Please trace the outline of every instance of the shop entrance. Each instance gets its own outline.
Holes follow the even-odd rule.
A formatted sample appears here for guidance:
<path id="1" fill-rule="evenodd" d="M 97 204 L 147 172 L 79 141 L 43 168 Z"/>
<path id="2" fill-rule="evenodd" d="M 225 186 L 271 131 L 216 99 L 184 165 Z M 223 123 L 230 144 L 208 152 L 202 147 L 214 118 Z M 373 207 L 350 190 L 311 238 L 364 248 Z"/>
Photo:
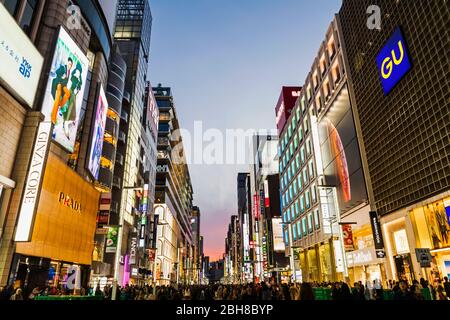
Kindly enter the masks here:
<path id="1" fill-rule="evenodd" d="M 403 254 L 394 256 L 394 259 L 397 272 L 397 276 L 399 280 L 404 280 L 411 284 L 413 280 L 415 280 L 414 272 L 413 270 L 410 252 L 406 254 Z"/>

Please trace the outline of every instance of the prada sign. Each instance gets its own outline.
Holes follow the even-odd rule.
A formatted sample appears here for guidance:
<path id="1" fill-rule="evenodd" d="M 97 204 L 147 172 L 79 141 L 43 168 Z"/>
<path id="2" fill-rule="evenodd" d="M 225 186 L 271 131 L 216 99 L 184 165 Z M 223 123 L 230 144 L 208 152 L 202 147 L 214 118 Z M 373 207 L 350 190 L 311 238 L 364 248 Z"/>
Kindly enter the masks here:
<path id="1" fill-rule="evenodd" d="M 59 197 L 59 203 L 71 209 L 76 212 L 81 213 L 81 206 L 80 202 L 77 201 L 72 198 L 68 195 L 67 195 L 62 192 L 60 192 Z"/>
<path id="2" fill-rule="evenodd" d="M 51 122 L 41 122 L 39 126 L 37 135 L 28 171 L 27 178 L 25 182 L 24 192 L 22 198 L 15 238 L 15 242 L 26 242 L 30 241 L 31 234 L 36 208 L 40 187 L 41 185 L 45 162 L 49 144 L 52 126 Z"/>

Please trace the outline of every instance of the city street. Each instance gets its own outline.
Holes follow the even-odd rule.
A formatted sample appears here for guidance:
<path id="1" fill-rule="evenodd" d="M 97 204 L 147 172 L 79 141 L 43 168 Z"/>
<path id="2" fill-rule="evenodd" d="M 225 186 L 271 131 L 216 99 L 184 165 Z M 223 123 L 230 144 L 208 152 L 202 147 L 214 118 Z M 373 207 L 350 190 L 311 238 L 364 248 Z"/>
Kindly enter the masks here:
<path id="1" fill-rule="evenodd" d="M 64 304 L 73 301 L 97 305 L 117 305 L 148 301 L 149 310 L 164 311 L 170 316 L 208 318 L 237 316 L 280 317 L 282 312 L 300 312 L 292 302 L 321 305 L 408 302 L 437 304 L 450 300 L 450 211 L 449 7 L 447 0 L 245 0 L 0 0 L 0 302 L 13 304 L 17 301 Z"/>

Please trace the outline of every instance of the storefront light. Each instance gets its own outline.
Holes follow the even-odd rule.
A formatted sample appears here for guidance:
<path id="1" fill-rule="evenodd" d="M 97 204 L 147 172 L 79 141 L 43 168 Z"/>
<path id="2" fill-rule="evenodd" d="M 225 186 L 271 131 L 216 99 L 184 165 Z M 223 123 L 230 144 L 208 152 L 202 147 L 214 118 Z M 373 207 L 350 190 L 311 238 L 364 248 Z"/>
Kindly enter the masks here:
<path id="1" fill-rule="evenodd" d="M 450 252 L 450 247 L 446 247 L 448 248 L 442 248 L 438 249 L 430 250 L 431 253 L 448 252 Z"/>

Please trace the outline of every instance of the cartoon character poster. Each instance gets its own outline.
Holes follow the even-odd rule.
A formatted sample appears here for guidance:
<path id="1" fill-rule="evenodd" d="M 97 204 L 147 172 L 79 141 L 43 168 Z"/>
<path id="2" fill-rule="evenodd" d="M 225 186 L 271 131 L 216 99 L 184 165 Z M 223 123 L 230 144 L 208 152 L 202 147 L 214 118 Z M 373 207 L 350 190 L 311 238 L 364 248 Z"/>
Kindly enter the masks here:
<path id="1" fill-rule="evenodd" d="M 87 57 L 72 39 L 62 26 L 59 33 L 55 50 L 49 73 L 49 76 L 41 112 L 45 115 L 45 121 L 50 121 L 54 124 L 52 138 L 69 152 L 73 152 L 78 127 L 80 120 L 80 113 L 83 101 L 83 98 L 86 87 L 86 82 L 89 65 L 89 61 Z"/>

